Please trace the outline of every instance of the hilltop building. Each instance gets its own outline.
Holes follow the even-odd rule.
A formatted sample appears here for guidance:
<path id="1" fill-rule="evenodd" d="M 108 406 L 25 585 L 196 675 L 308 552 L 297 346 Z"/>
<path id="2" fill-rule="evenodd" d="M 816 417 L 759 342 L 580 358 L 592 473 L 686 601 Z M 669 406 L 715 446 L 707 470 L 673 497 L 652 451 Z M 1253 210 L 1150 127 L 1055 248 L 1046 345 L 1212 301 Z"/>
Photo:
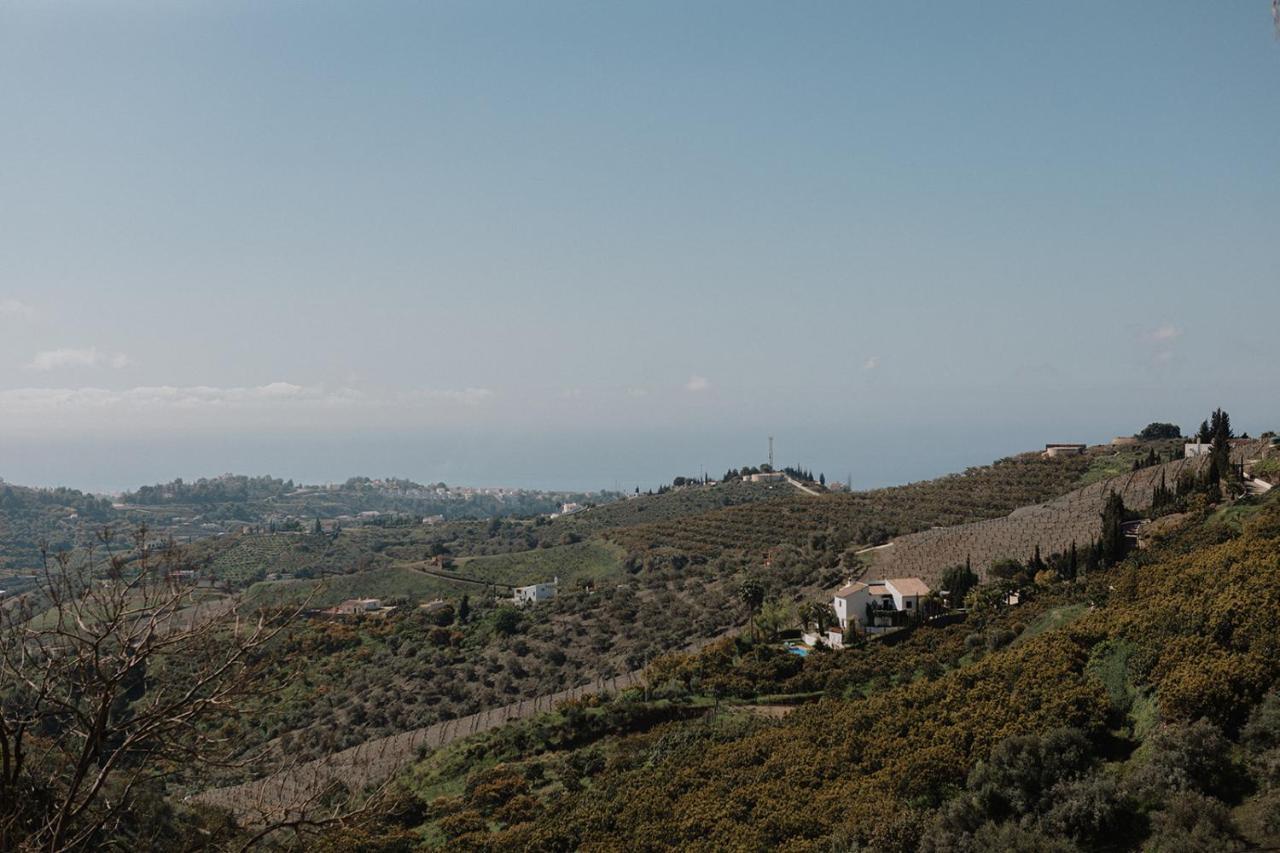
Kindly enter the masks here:
<path id="1" fill-rule="evenodd" d="M 553 513 L 549 517 L 556 518 L 577 513 L 582 511 L 586 508 L 577 502 L 567 502 L 562 504 L 559 512 Z"/>
<path id="2" fill-rule="evenodd" d="M 1087 445 L 1080 443 L 1050 443 L 1046 445 L 1043 455 L 1047 458 L 1055 458 L 1061 456 L 1083 455 L 1087 449 Z"/>
<path id="3" fill-rule="evenodd" d="M 1212 448 L 1212 443 L 1206 443 L 1198 441 L 1184 444 L 1184 454 L 1185 458 L 1191 458 L 1210 455 Z M 1229 439 L 1228 445 L 1233 448 L 1237 448 L 1248 447 L 1256 443 L 1254 439 L 1242 438 Z"/>

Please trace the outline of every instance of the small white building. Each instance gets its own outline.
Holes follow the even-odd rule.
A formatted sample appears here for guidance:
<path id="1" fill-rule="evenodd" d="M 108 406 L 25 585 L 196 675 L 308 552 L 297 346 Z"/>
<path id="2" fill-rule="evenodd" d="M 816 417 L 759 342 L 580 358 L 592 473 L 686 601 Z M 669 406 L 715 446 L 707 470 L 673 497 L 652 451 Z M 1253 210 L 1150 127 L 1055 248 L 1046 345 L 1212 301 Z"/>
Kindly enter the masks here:
<path id="1" fill-rule="evenodd" d="M 559 512 L 551 513 L 550 518 L 554 519 L 583 511 L 586 508 L 577 502 L 562 503 L 562 504 Z"/>
<path id="2" fill-rule="evenodd" d="M 916 612 L 920 611 L 923 600 L 931 593 L 929 588 L 920 578 L 899 578 L 875 581 L 871 583 L 855 582 L 847 584 L 835 592 L 833 604 L 841 630 L 855 629 L 868 633 L 880 633 L 902 627 Z"/>
<path id="3" fill-rule="evenodd" d="M 1083 455 L 1087 449 L 1087 444 L 1077 443 L 1047 443 L 1043 456 L 1050 458 L 1054 458 L 1062 456 Z"/>
<path id="4" fill-rule="evenodd" d="M 543 583 L 513 588 L 513 602 L 519 606 L 536 603 L 554 598 L 557 592 L 558 576 L 550 583 Z"/>
<path id="5" fill-rule="evenodd" d="M 381 600 L 374 598 L 362 598 L 358 599 L 350 599 L 342 602 L 330 611 L 336 615 L 360 615 L 378 612 L 383 609 Z"/>
<path id="6" fill-rule="evenodd" d="M 1197 442 L 1184 444 L 1184 458 L 1193 458 L 1203 456 L 1207 456 L 1211 453 L 1212 447 L 1211 443 L 1202 443 L 1198 441 Z"/>

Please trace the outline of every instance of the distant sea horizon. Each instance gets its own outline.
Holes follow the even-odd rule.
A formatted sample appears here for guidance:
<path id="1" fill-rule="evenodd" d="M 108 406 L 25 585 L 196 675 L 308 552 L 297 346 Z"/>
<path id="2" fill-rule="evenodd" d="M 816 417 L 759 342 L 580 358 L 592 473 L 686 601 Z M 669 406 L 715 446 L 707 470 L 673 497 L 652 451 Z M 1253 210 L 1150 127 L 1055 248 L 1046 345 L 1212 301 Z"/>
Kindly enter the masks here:
<path id="1" fill-rule="evenodd" d="M 530 434 L 437 429 L 411 432 L 301 433 L 95 437 L 9 438 L 0 443 L 0 477 L 12 484 L 39 487 L 65 486 L 101 494 L 114 494 L 180 477 L 189 481 L 222 474 L 269 475 L 305 484 L 341 483 L 353 476 L 396 477 L 422 482 L 482 488 L 508 487 L 552 491 L 648 491 L 681 476 L 720 478 L 727 469 L 768 461 L 768 432 L 756 430 L 559 431 Z M 1113 436 L 1063 429 L 1047 432 L 1033 424 L 1000 429 L 796 428 L 775 431 L 775 466 L 798 466 L 861 490 L 901 484 L 954 473 L 1022 452 L 1039 450 L 1050 441 L 1108 442 Z"/>

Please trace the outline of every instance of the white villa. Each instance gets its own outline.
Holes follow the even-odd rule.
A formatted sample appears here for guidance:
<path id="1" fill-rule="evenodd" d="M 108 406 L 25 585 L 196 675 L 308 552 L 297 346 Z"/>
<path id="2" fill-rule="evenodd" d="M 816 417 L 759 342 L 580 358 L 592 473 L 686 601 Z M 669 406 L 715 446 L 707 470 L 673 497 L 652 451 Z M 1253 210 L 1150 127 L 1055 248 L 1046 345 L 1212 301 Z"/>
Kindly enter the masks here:
<path id="1" fill-rule="evenodd" d="M 384 607 L 382 601 L 376 598 L 360 598 L 347 600 L 323 612 L 330 615 L 339 616 L 363 616 L 368 615 L 381 616 L 393 610 L 393 607 Z"/>
<path id="2" fill-rule="evenodd" d="M 829 632 L 828 643 L 833 647 L 842 647 L 845 634 L 857 631 L 868 634 L 881 634 L 903 627 L 910 618 L 921 609 L 922 602 L 930 593 L 929 587 L 920 578 L 898 578 L 874 581 L 870 583 L 851 582 L 835 592 L 833 604 L 839 622 L 838 631 L 834 628 Z"/>
<path id="3" fill-rule="evenodd" d="M 558 584 L 558 576 L 550 583 L 543 583 L 513 588 L 513 602 L 519 606 L 545 601 L 555 597 Z"/>

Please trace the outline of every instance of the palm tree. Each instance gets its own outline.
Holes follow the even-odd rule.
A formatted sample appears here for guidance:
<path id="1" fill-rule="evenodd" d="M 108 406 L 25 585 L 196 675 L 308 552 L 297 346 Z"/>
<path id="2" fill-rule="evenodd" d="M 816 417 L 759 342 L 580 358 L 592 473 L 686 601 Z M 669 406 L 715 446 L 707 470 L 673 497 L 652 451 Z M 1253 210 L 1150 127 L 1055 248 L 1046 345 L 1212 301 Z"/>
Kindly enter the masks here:
<path id="1" fill-rule="evenodd" d="M 833 613 L 830 605 L 825 601 L 812 601 L 804 607 L 805 626 L 812 624 L 818 634 L 825 634 L 827 628 L 832 622 Z"/>
<path id="2" fill-rule="evenodd" d="M 739 597 L 749 610 L 749 621 L 751 626 L 753 639 L 756 639 L 756 626 L 755 617 L 764 601 L 765 590 L 762 584 L 754 578 L 748 578 L 742 582 L 739 591 Z"/>

